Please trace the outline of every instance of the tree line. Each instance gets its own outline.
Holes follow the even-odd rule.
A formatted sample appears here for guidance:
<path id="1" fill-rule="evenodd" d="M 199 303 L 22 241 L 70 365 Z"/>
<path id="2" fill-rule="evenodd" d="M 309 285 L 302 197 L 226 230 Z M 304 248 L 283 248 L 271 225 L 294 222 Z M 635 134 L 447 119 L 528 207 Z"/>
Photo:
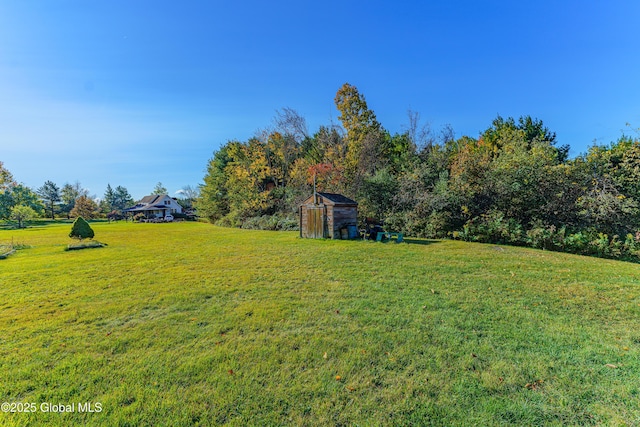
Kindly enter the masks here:
<path id="1" fill-rule="evenodd" d="M 568 146 L 558 144 L 555 134 L 539 120 L 526 115 L 517 119 L 498 117 L 476 138 L 465 136 L 456 139 L 452 128 L 446 127 L 436 134 L 427 126 L 421 125 L 419 113 L 409 112 L 405 131 L 392 134 L 382 126 L 356 87 L 346 83 L 337 92 L 335 99 L 340 125 L 321 126 L 314 134 L 309 133 L 304 118 L 292 109 L 278 110 L 272 126 L 246 141 L 227 141 L 210 159 L 197 203 L 198 215 L 220 225 L 254 228 L 291 229 L 296 228 L 298 205 L 311 194 L 314 179 L 319 190 L 343 194 L 358 201 L 360 217 L 372 217 L 384 222 L 386 227 L 415 237 L 460 239 L 471 241 L 520 245 L 584 254 L 638 260 L 640 252 L 640 140 L 627 134 L 607 145 L 593 145 L 584 153 L 570 159 Z"/>
<path id="2" fill-rule="evenodd" d="M 86 219 L 106 218 L 113 219 L 119 219 L 123 217 L 123 210 L 136 203 L 126 187 L 119 185 L 114 188 L 108 184 L 103 197 L 99 199 L 93 195 L 77 181 L 73 184 L 66 183 L 61 187 L 52 181 L 48 180 L 40 187 L 33 189 L 15 181 L 10 171 L 0 161 L 0 220 L 14 220 L 19 228 L 23 227 L 27 221 L 37 218 L 47 218 L 54 219 L 62 217 L 68 219 L 82 217 Z M 185 186 L 180 191 L 181 196 L 178 200 L 185 209 L 193 208 L 193 202 L 198 194 L 198 190 L 190 186 Z M 159 181 L 150 194 L 167 194 L 168 190 Z"/>
<path id="3" fill-rule="evenodd" d="M 103 197 L 99 202 L 95 196 L 91 196 L 88 191 L 78 181 L 73 184 L 66 183 L 61 187 L 48 179 L 41 187 L 34 189 L 15 182 L 9 171 L 0 163 L 0 168 L 3 172 L 0 181 L 0 219 L 7 220 L 17 220 L 20 227 L 24 221 L 41 217 L 54 219 L 58 217 L 71 218 L 83 217 L 89 219 L 107 216 L 112 213 L 121 213 L 123 209 L 133 204 L 133 198 L 125 187 L 117 186 L 114 190 L 109 184 Z"/>

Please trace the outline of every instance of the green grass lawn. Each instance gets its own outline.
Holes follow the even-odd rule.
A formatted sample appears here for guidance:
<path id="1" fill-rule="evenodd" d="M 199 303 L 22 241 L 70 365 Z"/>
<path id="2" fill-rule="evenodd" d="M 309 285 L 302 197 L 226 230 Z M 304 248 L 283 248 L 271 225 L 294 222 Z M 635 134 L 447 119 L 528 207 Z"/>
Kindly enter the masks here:
<path id="1" fill-rule="evenodd" d="M 108 247 L 65 252 L 71 224 L 52 224 L 20 230 L 0 230 L 0 244 L 12 241 L 27 246 L 0 262 L 0 402 L 37 404 L 36 413 L 0 413 L 0 425 L 102 425 L 106 426 L 277 425 L 640 425 L 640 265 L 526 249 L 450 241 L 415 241 L 403 244 L 299 239 L 297 234 L 226 229 L 198 223 L 150 224 L 94 223 L 95 237 Z M 75 404 L 75 413 L 43 413 L 42 404 Z M 101 403 L 101 413 L 78 412 L 78 403 Z"/>

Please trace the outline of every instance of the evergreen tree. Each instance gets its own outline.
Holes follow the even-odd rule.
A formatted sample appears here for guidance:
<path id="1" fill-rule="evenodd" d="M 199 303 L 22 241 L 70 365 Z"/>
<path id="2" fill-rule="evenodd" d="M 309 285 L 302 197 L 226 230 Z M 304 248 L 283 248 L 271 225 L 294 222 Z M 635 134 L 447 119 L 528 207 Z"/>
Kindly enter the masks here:
<path id="1" fill-rule="evenodd" d="M 41 197 L 45 204 L 47 205 L 51 215 L 51 219 L 55 219 L 55 208 L 57 203 L 61 200 L 59 187 L 51 181 L 46 181 L 44 185 L 37 190 L 37 194 Z"/>
<path id="2" fill-rule="evenodd" d="M 132 205 L 134 202 L 133 198 L 125 187 L 117 186 L 114 192 L 114 202 L 113 209 L 121 211 L 126 208 Z"/>
<path id="3" fill-rule="evenodd" d="M 102 208 L 103 212 L 109 213 L 116 209 L 115 206 L 115 202 L 116 196 L 114 191 L 112 187 L 108 184 L 101 203 Z"/>
<path id="4" fill-rule="evenodd" d="M 69 237 L 74 238 L 81 240 L 86 238 L 91 239 L 94 237 L 94 232 L 90 225 L 85 221 L 83 217 L 78 217 L 74 222 L 72 226 L 71 233 L 70 231 Z"/>
<path id="5" fill-rule="evenodd" d="M 168 190 L 163 186 L 161 182 L 158 182 L 155 187 L 152 193 L 154 195 L 161 195 L 168 194 Z"/>

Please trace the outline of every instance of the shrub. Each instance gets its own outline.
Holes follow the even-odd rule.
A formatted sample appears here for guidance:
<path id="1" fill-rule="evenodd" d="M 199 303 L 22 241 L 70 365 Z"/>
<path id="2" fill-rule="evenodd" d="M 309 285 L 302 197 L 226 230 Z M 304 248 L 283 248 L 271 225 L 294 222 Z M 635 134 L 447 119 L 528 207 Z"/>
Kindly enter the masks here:
<path id="1" fill-rule="evenodd" d="M 282 231 L 293 231 L 298 230 L 298 220 L 294 217 L 274 215 L 263 215 L 264 216 L 249 218 L 242 222 L 241 228 L 248 229 Z"/>
<path id="2" fill-rule="evenodd" d="M 114 210 L 110 212 L 105 216 L 111 221 L 115 221 L 124 219 L 124 217 L 121 213 L 116 210 Z"/>
<path id="3" fill-rule="evenodd" d="M 570 234 L 565 237 L 564 244 L 565 250 L 568 252 L 577 254 L 584 255 L 590 254 L 590 239 L 587 234 L 582 232 L 577 232 L 579 233 Z"/>
<path id="4" fill-rule="evenodd" d="M 540 249 L 562 251 L 565 245 L 565 238 L 566 230 L 564 226 L 557 230 L 556 225 L 547 225 L 539 221 L 533 223 L 533 227 L 526 232 L 526 242 L 529 246 Z"/>
<path id="5" fill-rule="evenodd" d="M 623 254 L 627 257 L 632 259 L 636 259 L 640 258 L 640 233 L 636 233 L 635 235 L 629 233 L 626 237 L 623 246 Z"/>
<path id="6" fill-rule="evenodd" d="M 487 243 L 499 243 L 522 244 L 522 234 L 523 236 L 522 226 L 515 220 L 511 218 L 506 218 L 502 212 L 495 210 L 469 220 L 463 227 L 463 230 L 456 235 L 465 241 L 473 241 Z"/>
<path id="7" fill-rule="evenodd" d="M 232 228 L 237 227 L 241 227 L 243 222 L 240 216 L 237 211 L 233 211 L 216 221 L 215 225 L 223 227 L 228 227 Z"/>
<path id="8" fill-rule="evenodd" d="M 283 217 L 278 220 L 278 230 L 285 231 L 295 231 L 299 230 L 299 222 L 297 218 L 291 217 Z"/>
<path id="9" fill-rule="evenodd" d="M 172 214 L 172 216 L 177 220 L 183 220 L 194 221 L 195 219 L 196 218 L 192 215 L 188 215 L 184 213 L 179 213 L 177 212 Z"/>
<path id="10" fill-rule="evenodd" d="M 610 239 L 608 235 L 603 233 L 599 233 L 590 243 L 596 255 L 600 257 L 618 257 L 622 254 L 620 248 L 622 244 L 619 240 L 617 234 Z"/>
<path id="11" fill-rule="evenodd" d="M 86 238 L 91 239 L 94 237 L 94 231 L 90 226 L 82 217 L 78 217 L 74 222 L 72 226 L 71 233 L 70 231 L 69 237 L 74 238 L 78 238 L 76 239 L 82 240 Z"/>
<path id="12" fill-rule="evenodd" d="M 430 238 L 444 238 L 448 236 L 447 231 L 450 225 L 450 214 L 447 212 L 432 212 L 428 217 L 423 230 L 423 237 Z"/>

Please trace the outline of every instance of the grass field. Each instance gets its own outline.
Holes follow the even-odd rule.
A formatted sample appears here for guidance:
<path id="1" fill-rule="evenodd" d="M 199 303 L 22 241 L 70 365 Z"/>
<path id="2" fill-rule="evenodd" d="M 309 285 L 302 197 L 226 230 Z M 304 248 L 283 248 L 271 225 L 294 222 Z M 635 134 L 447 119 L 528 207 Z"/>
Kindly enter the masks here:
<path id="1" fill-rule="evenodd" d="M 0 244 L 13 241 L 27 247 L 0 261 L 0 402 L 35 404 L 35 413 L 0 413 L 0 425 L 18 426 L 49 425 L 159 426 L 224 425 L 640 425 L 640 265 L 526 249 L 448 241 L 415 241 L 401 244 L 298 239 L 297 234 L 226 229 L 198 223 L 153 224 L 97 223 L 92 225 L 104 248 L 65 252 L 70 224 L 52 224 L 21 230 L 0 230 Z M 73 405 L 74 412 L 43 412 L 48 404 Z M 80 412 L 79 404 L 99 404 L 101 412 Z"/>

